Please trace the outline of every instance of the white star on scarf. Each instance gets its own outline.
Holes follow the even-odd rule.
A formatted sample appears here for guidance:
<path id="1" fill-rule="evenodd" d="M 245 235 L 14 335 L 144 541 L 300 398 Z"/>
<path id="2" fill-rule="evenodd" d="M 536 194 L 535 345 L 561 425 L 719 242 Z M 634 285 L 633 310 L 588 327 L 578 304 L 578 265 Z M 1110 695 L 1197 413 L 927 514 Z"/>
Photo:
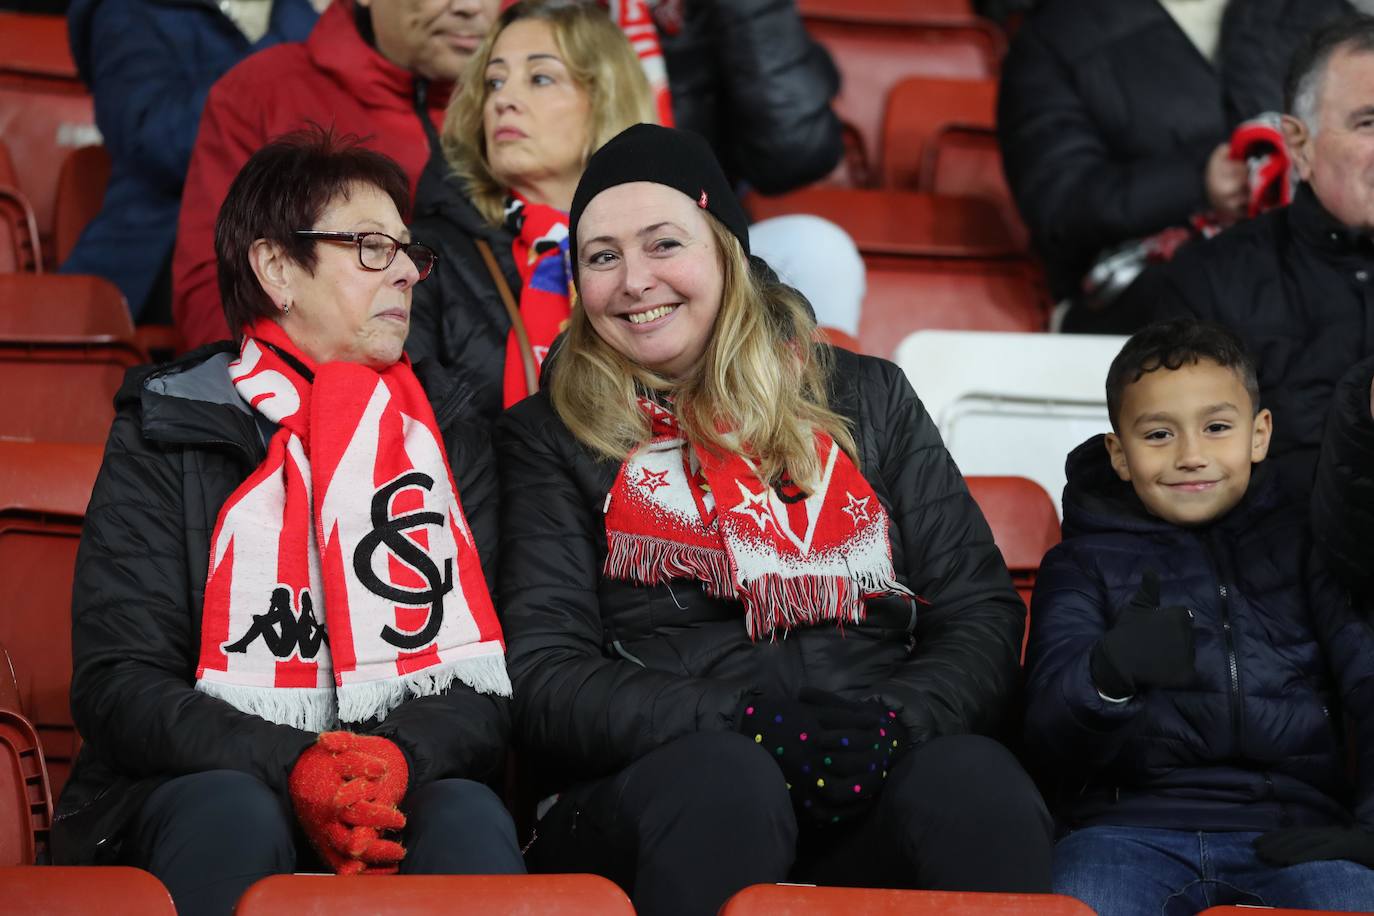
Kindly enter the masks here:
<path id="1" fill-rule="evenodd" d="M 765 531 L 768 524 L 774 522 L 767 504 L 767 492 L 753 493 L 743 483 L 736 481 L 744 500 L 730 511 L 749 516 L 755 520 L 759 526 L 760 531 Z"/>
<path id="2" fill-rule="evenodd" d="M 867 522 L 871 520 L 868 508 L 869 497 L 856 498 L 852 493 L 845 492 L 848 499 L 848 505 L 841 510 L 850 516 L 856 529 L 861 522 Z"/>

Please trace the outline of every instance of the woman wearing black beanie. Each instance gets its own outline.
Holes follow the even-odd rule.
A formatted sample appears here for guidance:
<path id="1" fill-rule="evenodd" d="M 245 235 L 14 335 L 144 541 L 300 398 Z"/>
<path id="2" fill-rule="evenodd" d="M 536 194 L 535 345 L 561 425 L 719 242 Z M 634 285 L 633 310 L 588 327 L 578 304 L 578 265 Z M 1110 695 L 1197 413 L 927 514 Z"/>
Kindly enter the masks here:
<path id="1" fill-rule="evenodd" d="M 973 890 L 1046 891 L 1049 883 L 1050 822 L 1036 790 L 1007 750 L 985 736 L 997 726 L 1016 677 L 1024 613 L 991 535 L 928 416 L 896 366 L 819 345 L 806 301 L 748 257 L 747 219 L 707 145 L 694 135 L 642 123 L 619 134 L 591 157 L 573 198 L 569 225 L 576 298 L 565 341 L 549 360 L 547 387 L 505 413 L 497 427 L 504 509 L 500 584 L 517 743 L 540 770 L 548 798 L 528 858 L 535 870 L 600 872 L 626 887 L 640 913 L 715 913 L 724 900 L 750 883 L 785 881 Z"/>

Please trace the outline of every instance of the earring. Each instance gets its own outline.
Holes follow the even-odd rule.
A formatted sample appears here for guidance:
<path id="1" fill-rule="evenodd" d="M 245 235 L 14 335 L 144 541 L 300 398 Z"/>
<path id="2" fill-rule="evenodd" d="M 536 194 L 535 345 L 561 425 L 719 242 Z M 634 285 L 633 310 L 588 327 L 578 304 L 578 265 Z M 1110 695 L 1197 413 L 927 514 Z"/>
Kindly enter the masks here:
<path id="1" fill-rule="evenodd" d="M 285 300 L 281 306 L 281 312 L 283 317 L 288 316 L 291 308 L 291 303 L 289 300 Z"/>

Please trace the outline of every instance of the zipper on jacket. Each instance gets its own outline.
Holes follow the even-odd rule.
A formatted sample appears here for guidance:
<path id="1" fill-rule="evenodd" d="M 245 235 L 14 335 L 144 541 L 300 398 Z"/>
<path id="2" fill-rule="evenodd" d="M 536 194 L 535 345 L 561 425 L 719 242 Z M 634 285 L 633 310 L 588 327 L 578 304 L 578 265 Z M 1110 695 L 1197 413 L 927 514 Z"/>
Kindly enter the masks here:
<path id="1" fill-rule="evenodd" d="M 1231 619 L 1228 587 L 1224 583 L 1219 586 L 1219 593 L 1221 600 L 1222 624 L 1224 634 L 1229 677 L 1230 706 L 1235 746 L 1234 751 L 1238 756 L 1241 752 L 1242 733 L 1241 700 L 1238 661 L 1235 645 L 1234 630 Z"/>
<path id="2" fill-rule="evenodd" d="M 611 644 L 614 651 L 623 658 L 643 668 L 648 668 L 643 661 L 631 653 L 625 648 L 620 640 L 614 640 Z"/>

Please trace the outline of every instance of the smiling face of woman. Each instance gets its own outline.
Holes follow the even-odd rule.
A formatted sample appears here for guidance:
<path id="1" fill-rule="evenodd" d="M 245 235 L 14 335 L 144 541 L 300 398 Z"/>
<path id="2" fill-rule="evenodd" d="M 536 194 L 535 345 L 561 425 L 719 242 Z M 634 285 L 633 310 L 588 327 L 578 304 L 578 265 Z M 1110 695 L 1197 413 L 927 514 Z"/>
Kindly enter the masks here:
<path id="1" fill-rule="evenodd" d="M 494 178 L 533 201 L 567 209 L 585 162 L 590 133 L 591 105 L 586 91 L 575 82 L 562 57 L 549 23 L 529 18 L 511 23 L 497 36 L 485 74 L 487 92 L 482 113 L 488 166 Z"/>
<path id="2" fill-rule="evenodd" d="M 706 215 L 685 194 L 667 186 L 646 182 L 635 182 L 607 188 L 589 202 L 579 220 L 577 262 L 581 303 L 594 330 L 610 347 L 634 362 L 670 378 L 680 378 L 698 364 L 710 340 L 721 305 L 724 282 L 720 256 Z"/>
<path id="3" fill-rule="evenodd" d="M 409 328 L 412 288 L 420 276 L 404 250 L 397 251 L 391 265 L 380 272 L 362 268 L 356 243 L 323 241 L 316 243 L 316 265 L 312 272 L 289 260 L 283 268 L 282 291 L 292 308 L 278 320 L 292 341 L 315 363 L 336 361 L 361 363 L 378 370 L 399 361 Z M 313 227 L 301 227 L 327 231 L 382 232 L 406 242 L 410 236 L 391 198 L 371 184 L 353 184 L 346 197 L 336 198 L 325 208 Z"/>

